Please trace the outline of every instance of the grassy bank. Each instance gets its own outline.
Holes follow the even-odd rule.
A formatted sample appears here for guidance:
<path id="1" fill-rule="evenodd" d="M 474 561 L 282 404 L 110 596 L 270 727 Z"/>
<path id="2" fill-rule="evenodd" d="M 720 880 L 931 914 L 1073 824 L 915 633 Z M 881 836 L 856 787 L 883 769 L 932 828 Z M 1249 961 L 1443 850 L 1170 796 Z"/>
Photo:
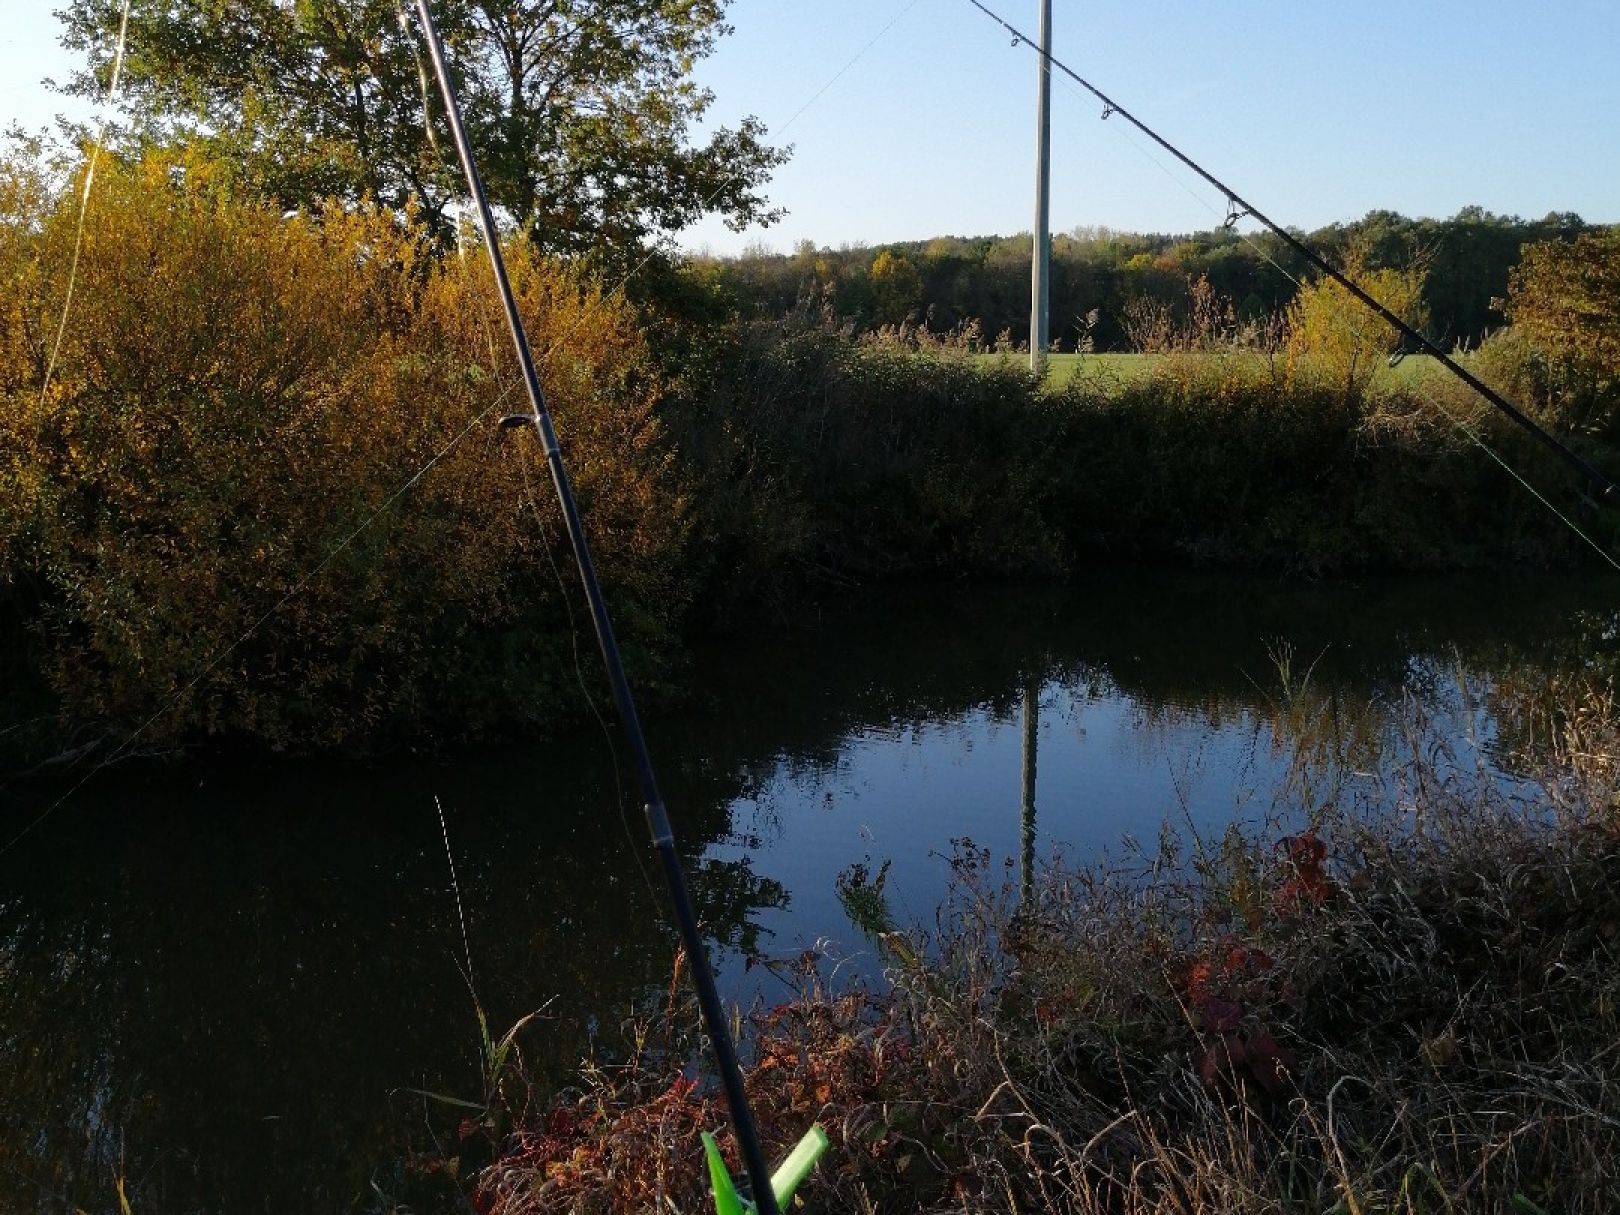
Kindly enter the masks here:
<path id="1" fill-rule="evenodd" d="M 1110 352 L 1082 354 L 1070 352 L 1048 355 L 1046 383 L 1047 390 L 1060 391 L 1068 387 L 1072 381 L 1095 381 L 1104 386 L 1120 385 L 1151 378 L 1161 370 L 1166 358 L 1163 354 Z M 1436 360 L 1424 355 L 1414 355 L 1403 359 L 1393 366 L 1384 365 L 1378 369 L 1374 382 L 1375 389 L 1386 390 L 1428 382 L 1438 389 L 1445 384 L 1449 374 Z M 1005 359 L 1016 364 L 1027 363 L 1027 354 L 987 354 L 978 356 L 987 361 Z M 1252 356 L 1259 364 L 1265 356 L 1256 352 Z"/>
<path id="2" fill-rule="evenodd" d="M 1060 388 L 1042 384 L 1016 361 L 919 343 L 848 341 L 810 325 L 736 334 L 731 361 L 704 398 L 674 401 L 665 418 L 686 462 L 717 490 L 696 503 L 707 535 L 731 538 L 738 567 L 800 571 L 810 579 L 868 578 L 914 571 L 1069 576 L 1097 559 L 1187 561 L 1317 575 L 1367 570 L 1428 570 L 1566 564 L 1584 559 L 1584 543 L 1478 444 L 1476 438 L 1607 544 L 1615 538 L 1613 521 L 1583 512 L 1567 477 L 1528 439 L 1463 390 L 1420 373 L 1363 375 L 1348 380 L 1310 361 L 1224 349 L 1142 357 L 1129 375 L 1077 374 Z M 1575 442 L 1600 464 L 1615 462 L 1615 452 L 1576 437 Z"/>
<path id="3" fill-rule="evenodd" d="M 888 961 L 893 989 L 831 992 L 815 984 L 816 958 L 794 959 L 800 994 L 744 1021 L 749 1091 L 774 1153 L 817 1120 L 834 1145 L 802 1199 L 816 1211 L 1311 1212 L 1601 1212 L 1620 1204 L 1620 970 L 1620 824 L 1615 820 L 1617 719 L 1607 696 L 1565 699 L 1533 797 L 1510 796 L 1467 758 L 1418 747 L 1419 760 L 1392 774 L 1395 811 L 1377 815 L 1317 783 L 1301 829 L 1231 833 L 1186 851 L 1170 842 L 1107 867 L 1048 866 L 1024 893 L 1006 870 L 965 844 L 955 857 L 953 892 L 932 927 L 898 931 L 886 922 L 881 871 L 850 870 L 841 891 L 854 919 L 875 934 Z M 575 1087 L 518 1112 L 493 1164 L 477 1177 L 475 1206 L 496 1212 L 706 1209 L 698 1131 L 725 1123 L 718 1095 L 691 1079 L 692 1014 L 673 1005 L 630 1037 L 627 1058 L 587 1064 Z"/>

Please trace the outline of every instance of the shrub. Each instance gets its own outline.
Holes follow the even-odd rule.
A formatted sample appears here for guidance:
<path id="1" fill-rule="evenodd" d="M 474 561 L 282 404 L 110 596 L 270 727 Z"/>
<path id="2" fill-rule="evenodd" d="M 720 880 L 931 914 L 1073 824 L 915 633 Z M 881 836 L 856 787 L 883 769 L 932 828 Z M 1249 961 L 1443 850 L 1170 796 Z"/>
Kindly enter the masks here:
<path id="1" fill-rule="evenodd" d="M 1551 425 L 1567 432 L 1590 433 L 1612 441 L 1620 434 L 1620 228 L 1583 234 L 1570 243 L 1550 242 L 1528 246 L 1510 278 L 1508 296 L 1500 305 L 1513 325 L 1508 334 L 1495 337 L 1481 350 L 1497 373 L 1525 387 Z"/>
<path id="2" fill-rule="evenodd" d="M 543 536 L 526 502 L 548 498 L 543 462 L 527 438 L 496 439 L 499 413 L 522 410 L 522 391 L 483 262 L 431 258 L 412 219 L 373 208 L 293 215 L 235 195 L 202 164 L 155 158 L 102 171 L 92 195 L 65 342 L 48 391 L 40 392 L 78 218 L 77 194 L 59 190 L 40 211 L 37 196 L 6 215 L 5 310 L 0 316 L 1 556 L 9 595 L 27 604 L 35 644 L 66 719 L 170 741 L 199 733 L 252 735 L 282 746 L 343 744 L 430 722 L 456 732 L 510 719 L 546 720 L 573 694 L 561 595 L 543 550 L 562 544 L 554 522 Z M 631 634 L 659 645 L 672 616 L 668 565 L 681 546 L 683 509 L 657 445 L 656 386 L 627 306 L 576 276 L 514 249 L 512 272 L 572 465 L 605 578 L 621 593 Z"/>
<path id="3" fill-rule="evenodd" d="M 1386 355 L 1400 348 L 1401 336 L 1339 283 L 1324 276 L 1302 287 L 1288 306 L 1286 354 L 1305 373 L 1317 375 L 1346 393 L 1365 394 Z M 1346 276 L 1407 324 L 1420 331 L 1428 324 L 1423 292 L 1426 271 L 1420 264 L 1404 270 L 1366 268 L 1364 253 L 1352 250 L 1343 267 Z"/>
<path id="4" fill-rule="evenodd" d="M 1062 569 L 1062 544 L 1046 515 L 1047 491 L 1038 478 L 1039 454 L 1052 433 L 1050 409 L 1030 372 L 1007 361 L 982 361 L 897 332 L 884 340 L 857 343 L 813 317 L 798 315 L 787 324 L 742 324 L 724 338 L 704 387 L 674 403 L 668 421 L 684 467 L 705 492 L 695 507 L 698 531 L 711 540 L 704 553 L 711 602 L 727 601 L 741 578 L 758 588 L 761 573 L 796 582 L 836 582 L 921 571 L 996 572 Z"/>

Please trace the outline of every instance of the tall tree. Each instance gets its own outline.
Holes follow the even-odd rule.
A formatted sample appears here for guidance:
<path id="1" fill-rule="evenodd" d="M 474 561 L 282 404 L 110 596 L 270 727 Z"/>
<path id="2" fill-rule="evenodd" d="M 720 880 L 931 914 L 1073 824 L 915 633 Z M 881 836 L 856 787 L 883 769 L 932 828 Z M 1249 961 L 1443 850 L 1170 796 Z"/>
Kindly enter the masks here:
<path id="1" fill-rule="evenodd" d="M 787 154 L 766 145 L 763 125 L 752 116 L 697 143 L 692 132 L 714 99 L 692 79 L 693 68 L 729 30 L 723 19 L 728 0 L 440 0 L 435 11 L 492 202 L 547 251 L 576 252 L 604 245 L 621 253 L 653 242 L 707 214 L 721 214 L 736 228 L 777 218 L 760 191 L 770 172 Z M 431 222 L 442 224 L 457 191 L 436 91 L 430 88 L 410 0 L 133 0 L 121 97 L 128 139 L 191 142 L 237 165 L 248 183 L 289 206 L 370 196 L 395 207 L 414 199 Z M 66 86 L 66 92 L 89 96 L 102 90 L 122 0 L 71 0 L 57 15 L 65 24 L 63 44 L 86 55 L 89 65 Z"/>

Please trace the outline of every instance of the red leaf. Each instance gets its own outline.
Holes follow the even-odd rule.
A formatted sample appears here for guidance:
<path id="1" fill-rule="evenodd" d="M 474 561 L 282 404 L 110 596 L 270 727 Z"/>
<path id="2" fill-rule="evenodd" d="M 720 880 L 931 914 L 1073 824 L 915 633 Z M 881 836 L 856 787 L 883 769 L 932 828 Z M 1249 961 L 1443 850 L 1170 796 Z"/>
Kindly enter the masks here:
<path id="1" fill-rule="evenodd" d="M 1236 1029 L 1242 1018 L 1244 1009 L 1238 1002 L 1215 996 L 1208 996 L 1197 1005 L 1204 1027 L 1212 1032 L 1224 1034 Z"/>

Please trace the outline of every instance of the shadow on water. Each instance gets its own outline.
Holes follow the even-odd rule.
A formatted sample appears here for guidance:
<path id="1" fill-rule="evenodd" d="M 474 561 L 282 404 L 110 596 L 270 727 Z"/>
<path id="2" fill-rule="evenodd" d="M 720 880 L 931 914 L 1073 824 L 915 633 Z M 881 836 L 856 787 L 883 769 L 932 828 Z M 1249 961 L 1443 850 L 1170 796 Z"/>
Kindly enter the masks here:
<path id="1" fill-rule="evenodd" d="M 455 1114 L 409 1090 L 478 1097 L 479 1035 L 435 798 L 443 801 L 466 920 L 473 984 L 495 1030 L 542 1009 L 520 1044 L 538 1074 L 561 1079 L 588 1049 L 618 1050 L 624 1019 L 668 983 L 674 943 L 638 809 L 616 809 L 620 781 L 600 732 L 444 759 L 104 774 L 0 862 L 0 1208 L 54 1210 L 111 1208 L 113 1178 L 125 1174 L 137 1211 L 362 1210 Z M 698 903 L 730 993 L 749 995 L 739 958 L 827 935 L 854 937 L 838 908 L 831 875 L 863 854 L 895 858 L 895 884 L 924 915 L 942 891 L 937 853 L 965 833 L 1009 857 L 1029 846 L 1036 799 L 1021 758 L 1032 705 L 1039 732 L 1039 846 L 1090 854 L 1177 811 L 1216 826 L 1250 798 L 1274 794 L 1282 760 L 1258 740 L 1287 726 L 1277 707 L 1276 642 L 1286 640 L 1316 689 L 1373 725 L 1405 694 L 1439 695 L 1453 656 L 1478 674 L 1565 669 L 1614 644 L 1606 587 L 1448 580 L 1303 587 L 1227 578 L 1115 574 L 1075 588 L 986 591 L 922 588 L 880 594 L 787 621 L 698 655 L 689 705 L 650 724 Z M 38 806 L 0 805 L 7 834 Z"/>
<path id="2" fill-rule="evenodd" d="M 425 1146 L 424 1120 L 442 1128 L 444 1107 L 401 1090 L 417 1089 L 475 1099 L 480 1095 L 479 1035 L 435 796 L 443 798 L 466 920 L 473 984 L 497 1034 L 530 1010 L 544 1010 L 520 1045 L 542 1076 L 575 1065 L 595 1032 L 612 1047 L 635 1000 L 668 979 L 674 939 L 631 857 L 613 802 L 611 766 L 585 748 L 552 748 L 480 758 L 465 768 L 405 762 L 367 771 L 306 764 L 287 772 L 194 772 L 182 780 L 133 781 L 85 798 L 49 819 L 6 864 L 0 934 L 0 1208 L 104 1208 L 120 1166 L 152 1210 L 338 1210 L 351 1208 L 408 1142 Z M 742 866 L 701 858 L 701 845 L 725 823 L 716 809 L 688 826 L 694 887 L 704 919 L 728 946 L 751 947 L 748 915 L 785 897 Z"/>

